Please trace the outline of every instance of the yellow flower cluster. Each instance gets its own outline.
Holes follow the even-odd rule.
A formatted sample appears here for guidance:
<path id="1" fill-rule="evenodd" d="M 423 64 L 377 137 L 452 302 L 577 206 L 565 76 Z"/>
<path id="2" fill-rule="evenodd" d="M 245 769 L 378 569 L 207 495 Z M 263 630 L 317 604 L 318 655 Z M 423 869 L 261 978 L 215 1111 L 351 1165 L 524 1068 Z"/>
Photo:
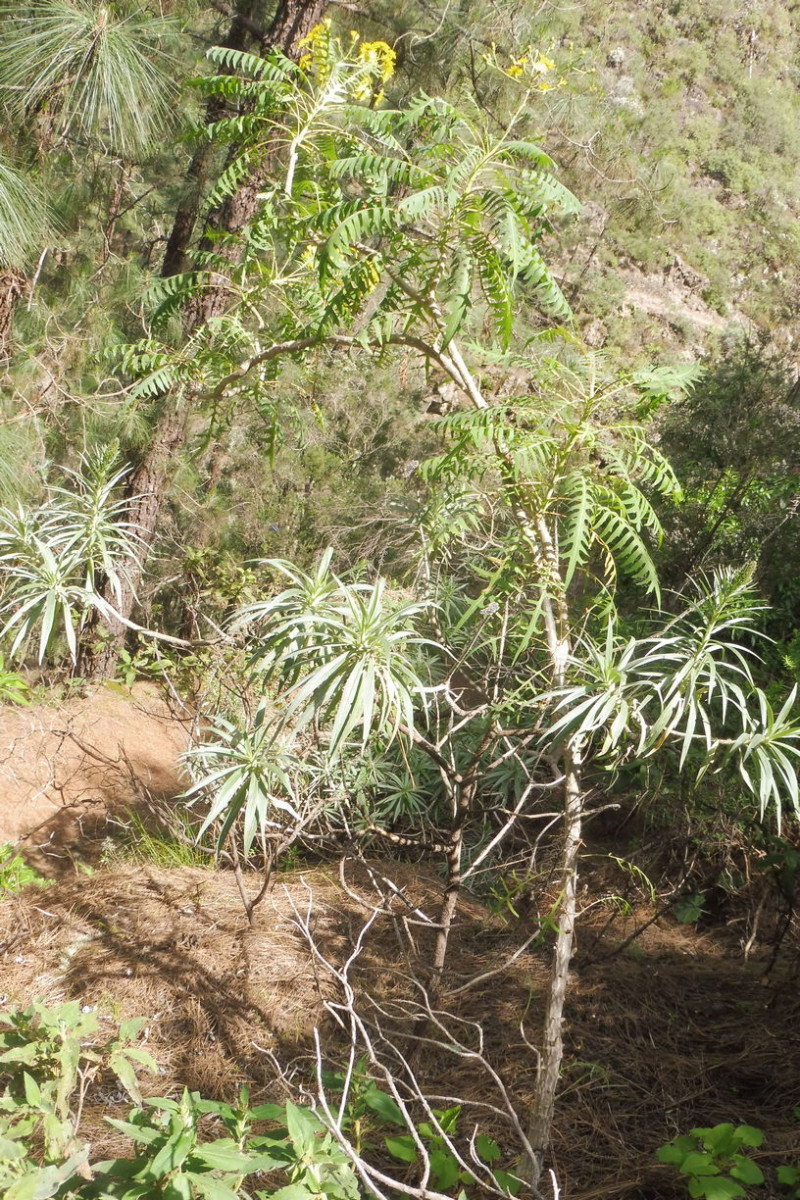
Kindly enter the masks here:
<path id="1" fill-rule="evenodd" d="M 365 69 L 357 79 L 352 91 L 353 98 L 357 101 L 379 103 L 383 98 L 384 93 L 382 86 L 376 91 L 376 83 L 384 84 L 394 73 L 396 61 L 396 52 L 385 42 L 380 40 L 373 42 L 363 42 L 358 46 L 357 60 Z"/>
<path id="2" fill-rule="evenodd" d="M 505 68 L 500 68 L 507 76 L 513 79 L 525 79 L 528 85 L 540 91 L 548 91 L 556 87 L 564 86 L 565 82 L 564 78 L 559 78 L 556 84 L 549 75 L 556 67 L 555 61 L 545 53 L 529 51 L 515 59 Z"/>
<path id="3" fill-rule="evenodd" d="M 329 80 L 335 65 L 341 62 L 355 72 L 350 94 L 357 101 L 379 102 L 383 96 L 382 85 L 395 73 L 396 53 L 385 41 L 360 42 L 359 34 L 354 30 L 350 30 L 350 44 L 346 53 L 339 38 L 332 35 L 330 19 L 326 19 L 311 30 L 299 43 L 304 52 L 299 61 L 300 68 L 323 85 Z"/>
<path id="4" fill-rule="evenodd" d="M 384 41 L 379 40 L 374 42 L 362 42 L 358 49 L 359 61 L 370 67 L 382 82 L 388 81 L 394 73 L 396 62 L 396 52 Z"/>
<path id="5" fill-rule="evenodd" d="M 332 70 L 335 40 L 332 36 L 330 28 L 332 22 L 327 18 L 312 28 L 306 36 L 300 40 L 299 45 L 304 51 L 299 60 L 299 68 L 305 72 L 314 75 L 320 84 L 326 83 Z"/>

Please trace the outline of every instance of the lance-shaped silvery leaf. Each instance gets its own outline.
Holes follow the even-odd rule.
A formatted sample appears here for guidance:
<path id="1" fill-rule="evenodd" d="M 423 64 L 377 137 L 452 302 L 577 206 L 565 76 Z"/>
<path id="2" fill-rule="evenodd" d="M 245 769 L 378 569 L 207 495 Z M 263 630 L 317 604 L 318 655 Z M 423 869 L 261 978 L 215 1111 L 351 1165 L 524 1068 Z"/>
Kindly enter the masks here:
<path id="1" fill-rule="evenodd" d="M 244 821 L 243 842 L 245 853 L 249 853 L 257 832 L 264 833 L 269 826 L 281 826 L 287 819 L 300 820 L 291 772 L 297 767 L 296 759 L 276 741 L 276 726 L 270 722 L 266 707 L 262 705 L 257 712 L 251 728 L 241 728 L 219 716 L 206 734 L 203 742 L 188 753 L 186 760 L 191 770 L 200 776 L 185 794 L 191 805 L 206 798 L 209 807 L 198 836 L 220 821 L 216 846 L 220 849 L 241 813 Z"/>
<path id="2" fill-rule="evenodd" d="M 389 744 L 402 728 L 413 727 L 415 707 L 426 706 L 426 686 L 415 661 L 423 647 L 435 645 L 416 631 L 415 626 L 427 607 L 419 602 L 398 602 L 389 596 L 382 578 L 372 584 L 343 582 L 330 572 L 331 552 L 325 552 L 315 573 L 307 575 L 291 564 L 272 562 L 293 584 L 272 599 L 247 606 L 234 619 L 234 629 L 252 623 L 259 638 L 252 658 L 266 678 L 275 676 L 287 691 L 282 722 L 303 725 L 314 719 L 330 728 L 329 754 L 336 755 L 360 725 L 362 745 L 375 736 Z"/>

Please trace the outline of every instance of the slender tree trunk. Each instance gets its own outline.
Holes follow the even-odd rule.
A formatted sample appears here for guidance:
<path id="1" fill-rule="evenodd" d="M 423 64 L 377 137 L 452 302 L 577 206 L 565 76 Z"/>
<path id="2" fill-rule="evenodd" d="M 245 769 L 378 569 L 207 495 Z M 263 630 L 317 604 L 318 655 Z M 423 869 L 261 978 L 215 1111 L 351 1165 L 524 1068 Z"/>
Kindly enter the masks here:
<path id="1" fill-rule="evenodd" d="M 111 254 L 111 246 L 115 225 L 121 209 L 128 177 L 128 166 L 124 160 L 120 159 L 117 163 L 118 173 L 109 203 L 108 211 L 103 231 L 104 248 L 103 255 L 103 263 L 107 261 Z"/>
<path id="2" fill-rule="evenodd" d="M 542 1046 L 539 1056 L 534 1094 L 530 1109 L 528 1137 L 533 1155 L 524 1154 L 519 1167 L 520 1176 L 537 1196 L 553 1119 L 555 1101 L 563 1055 L 563 1016 L 569 980 L 569 967 L 573 949 L 578 875 L 578 856 L 581 843 L 584 800 L 582 786 L 580 745 L 569 745 L 561 755 L 564 778 L 564 807 L 561 870 L 561 896 L 552 970 L 545 1011 Z M 531 510 L 523 490 L 516 485 L 514 468 L 503 445 L 495 443 L 495 449 L 512 502 L 515 522 L 530 548 L 532 559 L 542 577 L 544 622 L 553 687 L 564 687 L 571 651 L 569 609 L 556 546 L 544 516 Z M 486 402 L 454 342 L 450 343 L 449 353 L 459 376 L 455 380 L 476 409 L 486 408 Z M 446 949 L 453 914 L 446 894 L 437 946 Z M 451 844 L 453 857 L 458 850 L 458 886 L 455 890 L 456 900 L 460 886 L 461 843 Z"/>
<path id="3" fill-rule="evenodd" d="M 452 824 L 446 848 L 446 883 L 441 906 L 427 990 L 427 1004 L 430 1009 L 436 1008 L 439 1000 L 451 931 L 457 910 L 462 886 L 462 864 L 464 827 L 475 794 L 476 784 L 474 780 L 457 782 L 440 766 L 443 781 L 452 805 Z M 421 1012 L 414 1022 L 409 1042 L 405 1050 L 405 1056 L 408 1062 L 414 1061 L 421 1052 L 424 1044 L 423 1040 L 429 1028 L 430 1020 L 427 1012 Z"/>
<path id="4" fill-rule="evenodd" d="M 130 618 L 149 553 L 153 546 L 175 462 L 186 442 L 191 413 L 185 396 L 168 395 L 141 461 L 127 481 L 130 498 L 129 520 L 137 527 L 141 541 L 138 559 L 125 563 L 125 573 L 130 583 L 117 607 L 123 617 Z M 202 150 L 197 152 L 189 170 L 189 195 L 176 214 L 161 274 L 168 275 L 183 269 L 211 163 Z M 280 47 L 288 57 L 297 57 L 300 41 L 322 16 L 328 0 L 280 0 L 273 21 L 261 41 L 262 48 Z M 212 228 L 232 234 L 239 233 L 257 212 L 259 194 L 263 189 L 266 168 L 264 160 L 209 219 Z M 113 671 L 126 628 L 119 623 L 111 638 L 100 650 L 90 644 L 96 640 L 96 628 L 85 631 L 86 649 L 81 648 L 79 671 L 90 678 L 103 678 Z M 206 289 L 199 301 L 190 302 L 184 315 L 186 337 L 224 309 L 227 295 L 226 280 L 222 275 L 214 285 Z M 248 37 L 252 42 L 251 0 L 242 4 L 242 15 L 233 19 L 225 44 L 245 49 Z M 231 239 L 224 253 L 233 266 L 240 260 L 244 248 Z M 108 603 L 116 604 L 116 598 L 107 594 Z"/>
<path id="5" fill-rule="evenodd" d="M 561 893 L 553 960 L 545 1012 L 541 1050 L 539 1054 L 534 1094 L 529 1114 L 528 1140 L 533 1154 L 523 1156 L 519 1170 L 521 1177 L 530 1185 L 534 1195 L 540 1195 L 539 1184 L 550 1137 L 563 1054 L 563 1017 L 569 979 L 569 967 L 573 949 L 576 914 L 578 856 L 581 843 L 584 802 L 581 775 L 581 751 L 579 743 L 569 743 L 560 756 L 564 777 L 564 807 L 560 877 Z M 536 537 L 542 569 L 549 574 L 543 611 L 553 686 L 562 687 L 566 684 L 571 647 L 568 605 L 555 546 L 545 519 L 541 516 L 532 519 L 528 516 L 526 531 L 529 538 Z"/>
<path id="6" fill-rule="evenodd" d="M 580 769 L 580 754 L 578 748 L 570 748 L 563 755 L 565 805 L 561 870 L 561 896 L 551 977 L 545 1013 L 542 1046 L 539 1057 L 534 1095 L 529 1113 L 528 1140 L 533 1152 L 532 1158 L 526 1154 L 520 1164 L 519 1173 L 535 1194 L 539 1193 L 539 1183 L 550 1138 L 563 1053 L 563 1015 L 568 986 L 570 962 L 573 950 L 577 895 L 577 865 L 582 833 L 583 797 Z"/>
<path id="7" fill-rule="evenodd" d="M 446 859 L 447 880 L 439 918 L 439 923 L 432 962 L 431 1002 L 435 1004 L 439 992 L 446 959 L 449 938 L 457 909 L 462 885 L 462 859 L 464 827 L 471 805 L 475 790 L 474 780 L 455 785 L 453 800 L 454 804 L 453 822 L 447 846 Z"/>
<path id="8" fill-rule="evenodd" d="M 438 998 L 447 955 L 449 940 L 462 889 L 462 862 L 465 825 L 475 800 L 477 789 L 477 779 L 481 759 L 491 740 L 491 725 L 485 732 L 478 747 L 463 774 L 457 774 L 454 766 L 448 768 L 439 763 L 440 774 L 452 806 L 452 823 L 446 850 L 446 885 L 439 917 L 438 929 L 433 953 L 430 993 L 431 1002 L 435 1003 Z M 481 691 L 481 702 L 486 699 Z"/>

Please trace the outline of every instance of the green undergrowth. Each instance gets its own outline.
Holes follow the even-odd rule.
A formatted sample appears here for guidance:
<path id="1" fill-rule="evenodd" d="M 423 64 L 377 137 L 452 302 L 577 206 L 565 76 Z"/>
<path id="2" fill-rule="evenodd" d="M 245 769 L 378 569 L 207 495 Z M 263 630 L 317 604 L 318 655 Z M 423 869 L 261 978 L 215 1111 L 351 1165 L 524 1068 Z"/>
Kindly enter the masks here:
<path id="1" fill-rule="evenodd" d="M 41 876 L 37 871 L 26 863 L 24 858 L 12 844 L 3 842 L 0 846 L 0 900 L 19 893 L 26 885 L 35 884 L 39 886 L 46 886 L 50 881 Z"/>
<path id="2" fill-rule="evenodd" d="M 365 1058 L 344 1073 L 321 1077 L 320 1108 L 293 1102 L 252 1104 L 245 1085 L 231 1103 L 207 1099 L 185 1088 L 175 1097 L 142 1097 L 138 1075 L 159 1071 L 145 1044 L 147 1032 L 143 1018 L 110 1025 L 94 1009 L 73 1001 L 53 1007 L 38 1001 L 24 1009 L 10 1007 L 0 1017 L 0 1187 L 5 1200 L 156 1200 L 360 1200 L 368 1174 L 364 1154 L 378 1145 L 406 1168 L 423 1156 L 436 1189 L 465 1199 L 478 1182 L 454 1147 L 461 1109 L 428 1110 L 430 1119 L 415 1124 L 395 1088 L 395 1098 L 369 1078 Z M 83 1115 L 96 1085 L 112 1079 L 133 1103 L 125 1119 L 106 1116 L 103 1121 L 127 1142 L 125 1154 L 98 1162 L 83 1126 Z M 504 1155 L 495 1140 L 474 1131 L 475 1158 L 498 1196 L 518 1194 L 519 1179 L 501 1166 Z"/>
<path id="3" fill-rule="evenodd" d="M 171 869 L 187 867 L 208 868 L 214 864 L 213 850 L 196 840 L 196 830 L 185 811 L 176 806 L 169 811 L 170 825 L 147 822 L 140 812 L 132 811 L 127 815 L 124 834 L 118 839 L 107 838 L 104 843 L 101 858 L 103 865 L 125 862 L 140 865 L 150 865 L 165 869 Z"/>

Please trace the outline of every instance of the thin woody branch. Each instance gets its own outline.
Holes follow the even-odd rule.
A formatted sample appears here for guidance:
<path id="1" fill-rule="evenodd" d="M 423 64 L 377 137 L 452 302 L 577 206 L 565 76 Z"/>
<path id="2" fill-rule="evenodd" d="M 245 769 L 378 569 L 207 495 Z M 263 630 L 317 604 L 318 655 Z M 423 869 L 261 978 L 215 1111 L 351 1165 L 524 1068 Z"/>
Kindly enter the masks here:
<path id="1" fill-rule="evenodd" d="M 357 337 L 343 334 L 330 334 L 322 337 L 314 336 L 292 339 L 274 344 L 257 354 L 243 360 L 236 369 L 220 380 L 207 395 L 212 402 L 220 399 L 228 389 L 242 380 L 255 368 L 267 362 L 311 349 L 324 347 L 347 350 L 358 348 L 379 351 L 386 346 L 398 346 L 416 350 L 424 357 L 434 362 L 464 391 L 471 394 L 454 359 L 436 348 L 433 344 L 413 335 L 393 334 L 383 341 L 372 339 L 366 343 Z M 485 400 L 481 406 L 486 407 Z"/>

